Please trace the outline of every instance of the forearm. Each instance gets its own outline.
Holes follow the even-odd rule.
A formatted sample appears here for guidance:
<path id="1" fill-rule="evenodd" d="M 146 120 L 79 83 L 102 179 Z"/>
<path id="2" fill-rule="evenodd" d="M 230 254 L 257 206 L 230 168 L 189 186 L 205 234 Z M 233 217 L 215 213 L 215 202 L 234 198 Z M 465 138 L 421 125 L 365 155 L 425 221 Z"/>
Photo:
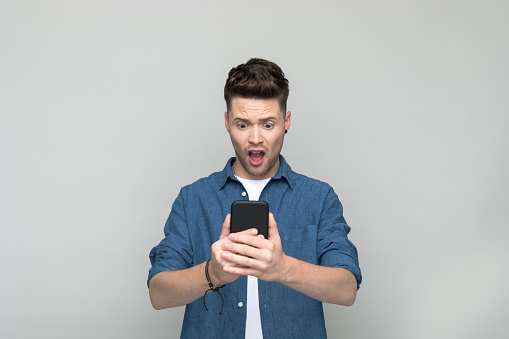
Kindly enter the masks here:
<path id="1" fill-rule="evenodd" d="M 209 288 L 205 275 L 205 262 L 196 266 L 187 269 L 175 271 L 164 271 L 157 274 L 150 280 L 149 287 L 149 293 L 151 302 L 153 307 L 158 310 L 166 308 L 175 307 L 188 304 L 196 300 L 203 295 L 205 291 Z"/>
<path id="2" fill-rule="evenodd" d="M 324 302 L 348 306 L 352 305 L 356 299 L 357 283 L 355 276 L 347 269 L 336 267 L 326 267 L 312 264 L 296 259 L 292 257 L 286 256 L 287 261 L 286 270 L 281 283 L 308 296 Z"/>

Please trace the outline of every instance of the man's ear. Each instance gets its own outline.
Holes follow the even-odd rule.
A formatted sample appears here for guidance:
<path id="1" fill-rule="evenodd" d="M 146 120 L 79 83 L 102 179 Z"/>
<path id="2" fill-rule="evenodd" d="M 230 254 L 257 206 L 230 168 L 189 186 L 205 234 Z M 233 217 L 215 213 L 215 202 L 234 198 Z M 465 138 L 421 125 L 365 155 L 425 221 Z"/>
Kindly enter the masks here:
<path id="1" fill-rule="evenodd" d="M 228 133 L 230 132 L 229 128 L 228 113 L 226 110 L 224 117 L 225 121 L 225 127 Z"/>
<path id="2" fill-rule="evenodd" d="M 285 130 L 288 131 L 290 127 L 291 123 L 291 111 L 288 111 L 285 116 Z"/>

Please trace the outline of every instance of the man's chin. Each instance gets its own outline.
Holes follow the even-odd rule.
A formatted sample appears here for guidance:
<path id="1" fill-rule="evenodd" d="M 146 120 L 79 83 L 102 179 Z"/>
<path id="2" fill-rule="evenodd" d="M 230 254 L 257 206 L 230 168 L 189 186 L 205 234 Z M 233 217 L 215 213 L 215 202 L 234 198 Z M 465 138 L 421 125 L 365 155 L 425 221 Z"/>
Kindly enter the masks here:
<path id="1" fill-rule="evenodd" d="M 274 168 L 274 166 L 269 166 L 269 164 L 265 162 L 259 166 L 252 166 L 248 167 L 246 172 L 252 177 L 256 180 L 260 180 L 265 179 L 272 177 L 276 173 L 271 173 Z"/>
<path id="2" fill-rule="evenodd" d="M 260 177 L 262 177 L 265 176 L 268 172 L 268 171 L 259 168 L 253 169 L 248 170 L 248 174 L 253 177 L 259 177 L 261 178 L 259 179 L 264 179 Z"/>
<path id="3" fill-rule="evenodd" d="M 237 157 L 237 160 L 240 160 L 238 164 L 242 166 L 244 172 L 248 175 L 254 180 L 258 180 L 268 178 L 270 177 L 269 173 L 276 163 L 276 161 L 270 161 L 270 159 L 265 156 L 263 160 L 260 164 L 256 165 L 252 164 L 249 158 L 241 158 Z"/>
<path id="4" fill-rule="evenodd" d="M 250 164 L 245 169 L 248 175 L 252 177 L 256 180 L 258 179 L 262 179 L 266 176 L 269 171 L 268 167 L 263 163 L 258 166 L 254 166 Z"/>

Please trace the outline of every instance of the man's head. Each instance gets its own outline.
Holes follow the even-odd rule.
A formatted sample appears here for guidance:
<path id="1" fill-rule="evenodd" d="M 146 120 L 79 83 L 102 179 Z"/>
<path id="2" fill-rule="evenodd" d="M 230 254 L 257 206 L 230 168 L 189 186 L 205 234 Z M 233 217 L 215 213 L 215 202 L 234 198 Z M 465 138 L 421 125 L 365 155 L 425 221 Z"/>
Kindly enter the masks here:
<path id="1" fill-rule="evenodd" d="M 252 58 L 246 63 L 231 69 L 228 75 L 224 89 L 224 97 L 226 101 L 227 109 L 230 113 L 232 100 L 234 97 L 260 99 L 277 99 L 279 103 L 281 112 L 285 114 L 287 105 L 287 101 L 289 93 L 289 84 L 281 68 L 276 64 L 267 60 L 256 58 Z"/>
<path id="2" fill-rule="evenodd" d="M 230 136 L 237 159 L 233 166 L 234 173 L 240 177 L 253 180 L 269 178 L 276 174 L 279 167 L 279 156 L 284 140 L 285 131 L 289 129 L 291 121 L 291 112 L 286 112 L 286 103 L 289 92 L 288 82 L 279 66 L 271 62 L 260 59 L 251 59 L 246 64 L 240 65 L 230 71 L 225 87 L 225 99 L 227 103 L 227 112 L 225 112 L 225 126 Z"/>

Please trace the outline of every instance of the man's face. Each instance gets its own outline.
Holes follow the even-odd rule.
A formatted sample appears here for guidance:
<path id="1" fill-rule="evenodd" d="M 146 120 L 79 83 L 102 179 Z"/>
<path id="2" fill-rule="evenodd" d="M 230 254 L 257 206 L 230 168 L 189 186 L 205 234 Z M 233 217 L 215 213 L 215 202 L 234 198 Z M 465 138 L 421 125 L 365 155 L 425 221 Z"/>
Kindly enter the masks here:
<path id="1" fill-rule="evenodd" d="M 279 103 L 277 99 L 253 99 L 234 97 L 231 102 L 231 107 L 230 114 L 225 113 L 225 125 L 232 142 L 237 160 L 234 164 L 233 170 L 236 175 L 242 178 L 256 180 L 269 178 L 275 175 L 279 167 L 279 155 L 282 148 L 285 133 L 285 129 L 288 130 L 291 122 L 291 111 L 284 114 L 280 111 Z"/>

